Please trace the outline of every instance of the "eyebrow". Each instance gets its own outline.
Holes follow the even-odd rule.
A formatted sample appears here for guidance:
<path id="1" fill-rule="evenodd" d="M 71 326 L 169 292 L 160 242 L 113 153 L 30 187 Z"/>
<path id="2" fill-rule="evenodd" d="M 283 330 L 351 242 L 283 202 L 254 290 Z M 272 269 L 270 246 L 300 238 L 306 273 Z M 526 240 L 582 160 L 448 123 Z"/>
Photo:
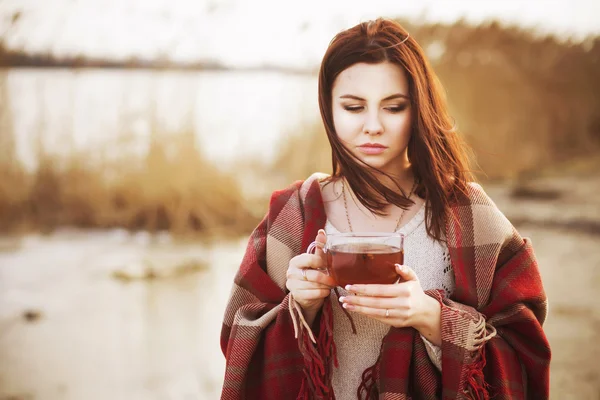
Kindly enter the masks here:
<path id="1" fill-rule="evenodd" d="M 383 99 L 383 101 L 386 101 L 395 99 L 399 98 L 403 98 L 408 100 L 409 98 L 408 96 L 401 93 L 398 93 L 391 95 Z M 352 99 L 360 101 L 366 101 L 366 100 L 360 97 L 354 95 L 348 94 L 346 94 L 339 97 L 342 99 Z"/>

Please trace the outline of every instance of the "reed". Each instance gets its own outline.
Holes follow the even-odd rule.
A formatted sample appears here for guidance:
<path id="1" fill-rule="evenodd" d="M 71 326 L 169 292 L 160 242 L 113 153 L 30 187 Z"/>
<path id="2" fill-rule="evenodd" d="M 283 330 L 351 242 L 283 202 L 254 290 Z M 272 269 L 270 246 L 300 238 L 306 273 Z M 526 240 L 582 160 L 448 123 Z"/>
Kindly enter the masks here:
<path id="1" fill-rule="evenodd" d="M 479 176 L 485 179 L 512 179 L 524 174 L 530 175 L 543 168 L 596 153 L 600 146 L 600 37 L 591 36 L 579 44 L 567 39 L 536 34 L 529 30 L 492 22 L 476 26 L 460 21 L 451 25 L 416 25 L 405 22 L 409 30 L 432 56 L 431 61 L 447 92 L 450 108 L 460 130 L 474 149 L 480 167 Z"/>
<path id="2" fill-rule="evenodd" d="M 73 154 L 66 160 L 43 154 L 38 154 L 39 166 L 35 172 L 28 173 L 17 166 L 0 169 L 0 221 L 6 230 L 37 229 L 48 231 L 60 226 L 71 226 L 85 228 L 105 228 L 122 227 L 132 230 L 147 230 L 153 232 L 166 229 L 178 235 L 197 234 L 236 234 L 249 231 L 257 221 L 247 209 L 235 179 L 204 160 L 193 144 L 193 134 L 169 135 L 169 140 L 153 139 L 148 154 L 140 160 L 124 156 L 116 161 L 89 163 L 90 154 Z"/>

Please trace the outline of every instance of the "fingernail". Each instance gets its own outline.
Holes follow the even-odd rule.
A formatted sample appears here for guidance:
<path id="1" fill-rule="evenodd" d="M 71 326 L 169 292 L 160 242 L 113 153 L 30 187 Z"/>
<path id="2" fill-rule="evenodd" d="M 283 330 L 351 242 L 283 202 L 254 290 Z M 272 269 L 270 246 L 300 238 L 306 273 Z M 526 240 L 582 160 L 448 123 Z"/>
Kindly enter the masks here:
<path id="1" fill-rule="evenodd" d="M 352 285 L 346 285 L 345 288 L 345 290 L 350 291 L 352 290 Z"/>
<path id="2" fill-rule="evenodd" d="M 323 229 L 319 229 L 318 232 L 318 234 L 326 234 L 326 233 Z"/>
<path id="3" fill-rule="evenodd" d="M 343 302 L 345 298 L 346 297 L 343 296 L 339 297 L 339 302 Z"/>
<path id="4" fill-rule="evenodd" d="M 352 310 L 354 309 L 354 306 L 350 304 L 346 303 L 343 303 L 343 306 L 345 309 Z"/>

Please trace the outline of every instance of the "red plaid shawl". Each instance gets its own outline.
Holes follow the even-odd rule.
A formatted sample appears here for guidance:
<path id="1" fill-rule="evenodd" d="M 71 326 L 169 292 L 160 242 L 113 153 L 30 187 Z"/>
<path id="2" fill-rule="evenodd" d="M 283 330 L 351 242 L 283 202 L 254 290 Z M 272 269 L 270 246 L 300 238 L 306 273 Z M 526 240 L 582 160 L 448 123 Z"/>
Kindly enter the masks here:
<path id="1" fill-rule="evenodd" d="M 469 197 L 457 202 L 451 212 L 458 218 L 447 226 L 446 235 L 455 277 L 456 287 L 451 299 L 436 291 L 431 292 L 442 304 L 442 375 L 435 369 L 417 332 L 411 328 L 391 328 L 384 341 L 377 365 L 365 372 L 363 397 L 386 399 L 485 399 L 547 399 L 549 395 L 549 374 L 550 348 L 542 328 L 547 311 L 547 303 L 536 261 L 529 241 L 522 239 L 481 188 L 474 184 L 469 187 Z M 332 340 L 331 302 L 327 299 L 315 328 L 318 336 L 314 344 L 301 326 L 296 340 L 289 293 L 284 286 L 289 259 L 307 249 L 327 220 L 316 175 L 306 180 L 273 194 L 268 213 L 250 237 L 246 253 L 236 277 L 222 327 L 221 346 L 227 362 L 221 399 L 254 399 L 335 398 L 331 388 L 331 373 L 335 359 L 335 346 Z"/>

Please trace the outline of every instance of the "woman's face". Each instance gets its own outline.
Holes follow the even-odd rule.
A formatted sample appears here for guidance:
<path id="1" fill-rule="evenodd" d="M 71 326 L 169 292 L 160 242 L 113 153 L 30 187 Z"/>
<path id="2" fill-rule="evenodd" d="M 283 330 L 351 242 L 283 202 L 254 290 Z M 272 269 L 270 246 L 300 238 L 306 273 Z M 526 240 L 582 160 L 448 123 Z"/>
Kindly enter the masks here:
<path id="1" fill-rule="evenodd" d="M 411 106 L 409 98 L 409 86 L 405 71 L 398 65 L 388 62 L 375 64 L 359 63 L 351 66 L 340 73 L 334 82 L 332 90 L 332 107 L 335 132 L 344 146 L 367 164 L 391 174 L 399 174 L 409 166 L 407 151 L 411 129 Z"/>

